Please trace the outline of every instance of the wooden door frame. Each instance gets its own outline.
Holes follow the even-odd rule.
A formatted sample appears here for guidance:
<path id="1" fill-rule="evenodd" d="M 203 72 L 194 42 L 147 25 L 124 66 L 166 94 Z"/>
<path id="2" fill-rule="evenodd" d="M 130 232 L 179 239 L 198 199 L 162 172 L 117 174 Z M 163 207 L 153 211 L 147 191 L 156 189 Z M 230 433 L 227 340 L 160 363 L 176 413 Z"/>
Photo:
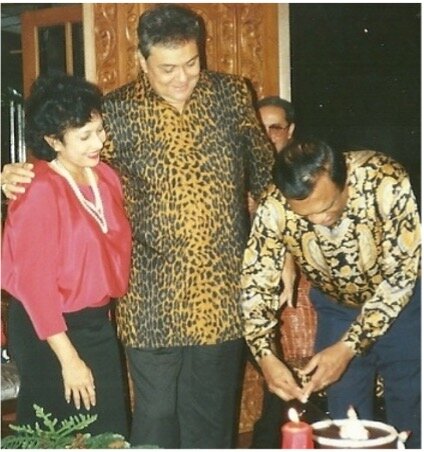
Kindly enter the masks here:
<path id="1" fill-rule="evenodd" d="M 82 5 L 74 5 L 70 6 L 63 6 L 23 12 L 21 16 L 22 32 L 23 72 L 23 85 L 24 97 L 27 97 L 31 86 L 33 82 L 39 75 L 38 32 L 40 25 L 44 27 L 48 26 L 52 26 L 65 24 L 65 33 L 69 32 L 70 27 L 75 23 L 82 23 L 83 19 L 82 9 Z M 68 68 L 70 63 L 68 60 Z"/>

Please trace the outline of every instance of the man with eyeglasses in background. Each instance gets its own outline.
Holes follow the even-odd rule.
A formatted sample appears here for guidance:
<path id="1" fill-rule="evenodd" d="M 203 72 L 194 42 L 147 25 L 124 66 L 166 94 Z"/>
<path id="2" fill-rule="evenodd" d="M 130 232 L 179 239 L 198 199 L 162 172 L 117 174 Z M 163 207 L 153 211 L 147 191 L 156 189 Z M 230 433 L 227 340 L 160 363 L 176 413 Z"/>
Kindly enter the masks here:
<path id="1" fill-rule="evenodd" d="M 277 154 L 282 151 L 285 146 L 292 140 L 295 129 L 295 113 L 293 105 L 288 101 L 276 96 L 267 96 L 258 101 L 256 106 L 259 117 L 269 138 L 272 143 Z M 253 218 L 256 208 L 256 204 L 250 194 L 248 200 L 250 214 Z"/>
<path id="2" fill-rule="evenodd" d="M 296 126 L 295 123 L 295 113 L 293 105 L 288 101 L 276 96 L 270 96 L 262 99 L 257 103 L 257 109 L 267 134 L 274 146 L 277 153 L 281 152 L 286 145 L 292 140 Z"/>
<path id="3" fill-rule="evenodd" d="M 274 147 L 276 153 L 279 154 L 293 139 L 296 126 L 295 121 L 295 111 L 292 103 L 277 96 L 268 96 L 258 101 L 256 106 L 259 117 L 268 136 Z M 251 448 L 257 449 L 268 448 L 280 448 L 281 444 L 280 431 L 281 425 L 286 418 L 288 407 L 288 403 L 281 399 L 276 395 L 269 391 L 266 385 L 264 385 L 263 401 L 261 415 L 255 424 L 252 439 Z M 286 284 L 291 278 L 284 278 L 285 283 L 280 298 L 281 305 L 287 304 L 292 307 L 292 300 L 294 296 L 294 286 Z M 250 200 L 249 204 L 252 217 L 255 210 L 254 203 Z M 302 276 L 298 284 L 308 284 Z M 277 334 L 276 342 L 279 342 L 279 335 Z M 280 344 L 276 343 L 278 349 Z"/>

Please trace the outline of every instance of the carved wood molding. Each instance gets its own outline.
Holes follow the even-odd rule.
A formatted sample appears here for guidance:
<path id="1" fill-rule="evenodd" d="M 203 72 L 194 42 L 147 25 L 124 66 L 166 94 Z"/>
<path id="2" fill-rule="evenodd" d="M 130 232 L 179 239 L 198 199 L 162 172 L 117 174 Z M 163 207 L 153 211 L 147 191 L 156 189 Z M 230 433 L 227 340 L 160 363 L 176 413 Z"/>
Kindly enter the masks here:
<path id="1" fill-rule="evenodd" d="M 207 68 L 212 70 L 229 73 L 237 74 L 237 63 L 236 59 L 237 51 L 237 42 L 236 9 L 235 4 L 212 4 L 201 3 L 197 4 L 189 4 L 188 6 L 201 16 L 205 23 L 206 33 L 206 46 Z"/>
<path id="2" fill-rule="evenodd" d="M 259 98 L 263 95 L 265 78 L 264 73 L 263 47 L 264 43 L 263 34 L 263 16 L 261 8 L 247 6 L 245 5 L 238 5 L 238 41 L 238 63 L 240 74 L 251 81 Z"/>
<path id="3" fill-rule="evenodd" d="M 119 75 L 119 69 L 117 57 L 118 51 L 117 27 L 118 25 L 116 18 L 118 5 L 114 4 L 94 4 L 94 23 L 96 59 L 97 77 L 97 82 L 105 92 L 117 86 Z"/>
<path id="4" fill-rule="evenodd" d="M 125 35 L 124 50 L 121 54 L 123 58 L 122 66 L 124 69 L 120 82 L 126 83 L 136 78 L 139 70 L 138 53 L 138 41 L 137 32 L 138 20 L 141 13 L 138 4 L 127 4 L 123 15 L 122 16 L 123 22 L 122 26 L 125 30 Z"/>
<path id="5" fill-rule="evenodd" d="M 268 4 L 194 3 L 188 5 L 204 19 L 206 30 L 206 45 L 207 67 L 214 70 L 242 75 L 251 80 L 259 98 L 266 94 L 278 94 L 278 4 Z M 135 78 L 139 69 L 137 53 L 137 28 L 139 15 L 154 4 L 127 3 L 99 3 L 93 5 L 97 81 L 105 93 Z"/>

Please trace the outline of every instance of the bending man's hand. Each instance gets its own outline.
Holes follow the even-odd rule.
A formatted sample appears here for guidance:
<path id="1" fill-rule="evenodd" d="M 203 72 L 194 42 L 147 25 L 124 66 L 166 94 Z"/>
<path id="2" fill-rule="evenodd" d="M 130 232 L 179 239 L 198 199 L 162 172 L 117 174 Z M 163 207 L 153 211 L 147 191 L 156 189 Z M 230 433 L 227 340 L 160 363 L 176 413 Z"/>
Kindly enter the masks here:
<path id="1" fill-rule="evenodd" d="M 8 199 L 16 199 L 18 194 L 24 193 L 26 188 L 21 184 L 27 184 L 31 182 L 34 175 L 33 170 L 32 172 L 33 164 L 31 163 L 14 163 L 12 164 L 6 164 L 3 168 L 1 175 L 1 187 L 4 194 Z"/>
<path id="2" fill-rule="evenodd" d="M 304 392 L 295 380 L 290 370 L 278 358 L 273 355 L 268 355 L 258 361 L 269 389 L 273 393 L 274 393 L 283 400 L 288 401 L 295 399 L 302 401 L 305 396 Z"/>
<path id="3" fill-rule="evenodd" d="M 330 385 L 338 380 L 344 372 L 354 355 L 353 350 L 349 348 L 349 346 L 343 342 L 338 342 L 333 345 L 316 354 L 309 362 L 304 369 L 299 372 L 303 375 L 307 375 L 311 374 L 310 381 L 305 385 L 304 389 L 305 393 L 308 398 L 312 392 L 319 391 Z"/>

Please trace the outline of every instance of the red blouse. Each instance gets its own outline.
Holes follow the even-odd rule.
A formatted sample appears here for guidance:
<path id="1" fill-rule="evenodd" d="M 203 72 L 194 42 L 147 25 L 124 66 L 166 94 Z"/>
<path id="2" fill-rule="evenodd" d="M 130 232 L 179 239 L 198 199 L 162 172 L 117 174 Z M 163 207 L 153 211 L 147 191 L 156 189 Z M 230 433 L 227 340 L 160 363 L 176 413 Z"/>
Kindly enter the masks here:
<path id="1" fill-rule="evenodd" d="M 122 188 L 117 174 L 106 164 L 100 163 L 94 170 L 98 177 L 98 183 L 108 227 L 107 234 L 102 232 L 99 225 L 83 208 L 66 180 L 50 168 L 46 161 L 36 162 L 34 170 L 36 175 L 32 183 L 28 185 L 25 194 L 10 203 L 3 236 L 2 263 L 2 288 L 22 302 L 31 319 L 39 338 L 43 339 L 67 330 L 63 314 L 80 310 L 87 307 L 97 307 L 107 304 L 110 298 L 120 297 L 126 292 L 128 283 L 131 251 L 131 229 L 124 210 Z M 89 187 L 82 187 L 87 197 L 91 191 Z"/>

